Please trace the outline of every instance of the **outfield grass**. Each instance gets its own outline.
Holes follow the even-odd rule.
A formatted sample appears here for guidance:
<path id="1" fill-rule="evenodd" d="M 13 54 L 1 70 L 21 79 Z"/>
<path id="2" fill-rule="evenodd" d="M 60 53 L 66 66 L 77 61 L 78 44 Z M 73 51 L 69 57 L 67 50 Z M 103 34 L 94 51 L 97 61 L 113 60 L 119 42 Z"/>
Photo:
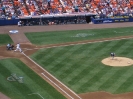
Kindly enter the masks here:
<path id="1" fill-rule="evenodd" d="M 46 69 L 64 83 L 73 90 L 78 93 L 92 92 L 99 91 L 104 91 L 114 93 L 122 93 L 129 92 L 133 91 L 133 71 L 133 65 L 128 67 L 117 67 L 105 66 L 105 65 L 101 63 L 101 60 L 110 56 L 110 52 L 115 52 L 117 56 L 121 57 L 125 57 L 132 58 L 133 60 L 133 50 L 132 52 L 133 46 L 132 47 L 133 41 L 133 39 L 129 39 L 125 40 L 111 41 L 105 42 L 88 44 L 71 46 L 54 48 L 44 49 L 39 50 L 39 51 L 31 56 L 35 61 L 39 63 L 42 67 Z"/>
<path id="2" fill-rule="evenodd" d="M 16 59 L 2 59 L 4 60 L 0 60 L 0 92 L 4 93 L 6 95 L 12 99 L 43 99 L 41 98 L 43 97 L 45 99 L 65 99 L 65 97 L 63 96 L 58 92 L 51 86 L 46 82 L 39 76 L 30 69 L 23 63 L 20 60 Z M 17 75 L 18 76 L 23 77 L 23 82 L 25 83 L 20 83 L 16 81 L 15 82 L 11 82 L 7 80 L 7 77 L 11 76 L 12 73 L 16 73 Z M 40 95 L 34 94 L 31 93 L 38 93 L 42 96 L 42 97 L 38 96 Z M 33 95 L 27 95 L 30 94 L 31 94 Z"/>
<path id="3" fill-rule="evenodd" d="M 120 36 L 133 35 L 133 28 L 131 27 L 126 28 L 128 27 L 124 28 L 118 28 L 102 29 L 97 29 L 83 30 L 79 30 L 63 31 L 59 31 L 49 32 L 45 32 L 39 33 L 41 32 L 36 33 L 38 32 L 34 33 L 25 33 L 25 34 L 30 40 L 33 44 L 42 45 L 51 44 L 55 44 L 69 42 L 79 41 L 86 40 L 98 39 L 103 38 L 117 37 Z"/>
<path id="4" fill-rule="evenodd" d="M 13 43 L 12 39 L 10 38 L 8 34 L 0 34 L 0 45 L 4 45 L 9 43 Z"/>

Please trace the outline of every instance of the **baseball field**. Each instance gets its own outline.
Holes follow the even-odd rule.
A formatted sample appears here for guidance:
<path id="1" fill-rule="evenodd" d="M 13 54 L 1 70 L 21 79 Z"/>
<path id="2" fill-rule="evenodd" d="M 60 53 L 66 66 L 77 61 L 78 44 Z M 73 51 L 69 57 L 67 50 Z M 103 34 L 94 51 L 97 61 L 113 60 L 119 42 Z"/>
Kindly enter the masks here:
<path id="1" fill-rule="evenodd" d="M 133 65 L 128 67 L 111 67 L 104 65 L 101 61 L 105 58 L 110 57 L 110 52 L 115 52 L 117 56 L 122 57 L 127 57 L 133 59 L 132 52 L 133 47 L 132 45 L 133 39 L 131 38 L 127 39 L 121 38 L 122 39 L 103 41 L 101 42 L 99 41 L 91 43 L 86 43 L 74 45 L 66 46 L 62 46 L 53 48 L 42 49 L 33 54 L 31 57 L 44 68 L 70 88 L 79 94 L 88 92 L 105 91 L 111 93 L 116 93 L 114 94 L 129 92 L 133 91 L 133 83 L 132 85 L 133 79 L 131 79 L 133 76 Z M 132 26 L 128 28 L 123 28 L 101 29 L 89 30 L 67 31 L 54 32 L 38 33 L 28 33 L 26 34 L 28 38 L 32 43 L 37 44 L 54 44 L 79 41 L 86 40 L 92 40 L 117 37 L 122 36 L 131 36 L 133 32 Z"/>
<path id="2" fill-rule="evenodd" d="M 6 50 L 5 45 L 9 42 L 14 43 L 14 38 L 20 34 L 10 34 L 6 33 L 0 34 L 0 70 L 0 80 L 1 78 L 0 87 L 0 92 L 8 98 L 1 98 L 4 99 L 66 99 L 109 99 L 132 99 L 133 93 L 133 59 L 133 45 L 133 27 L 122 27 L 116 28 L 112 28 L 89 29 L 67 30 L 44 31 L 34 32 L 28 31 L 23 33 L 29 41 L 29 43 L 20 43 L 23 51 L 21 54 L 20 52 L 8 51 Z M 113 60 L 110 56 L 110 52 L 114 52 L 116 56 Z M 22 27 L 19 31 L 23 28 L 23 29 L 26 27 Z"/>

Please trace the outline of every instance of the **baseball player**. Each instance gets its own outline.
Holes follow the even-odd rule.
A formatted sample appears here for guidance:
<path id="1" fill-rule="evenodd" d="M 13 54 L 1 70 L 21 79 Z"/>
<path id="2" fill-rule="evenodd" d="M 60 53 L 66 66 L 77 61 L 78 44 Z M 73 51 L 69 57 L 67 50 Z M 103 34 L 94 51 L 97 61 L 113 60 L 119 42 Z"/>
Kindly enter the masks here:
<path id="1" fill-rule="evenodd" d="M 8 43 L 7 46 L 7 50 L 10 50 L 10 45 L 12 44 Z"/>
<path id="2" fill-rule="evenodd" d="M 17 49 L 13 51 L 15 51 L 19 50 L 21 53 L 22 51 L 20 47 L 20 45 L 21 44 L 17 43 L 16 48 Z"/>
<path id="3" fill-rule="evenodd" d="M 113 60 L 115 56 L 115 53 L 111 52 L 110 56 L 111 56 Z"/>

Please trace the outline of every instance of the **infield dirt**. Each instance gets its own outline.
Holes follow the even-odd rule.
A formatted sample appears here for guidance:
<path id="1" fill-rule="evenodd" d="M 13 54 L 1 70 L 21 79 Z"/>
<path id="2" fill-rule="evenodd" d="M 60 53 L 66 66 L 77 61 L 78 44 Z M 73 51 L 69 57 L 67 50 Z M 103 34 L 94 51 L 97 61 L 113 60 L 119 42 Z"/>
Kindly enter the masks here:
<path id="1" fill-rule="evenodd" d="M 109 57 L 104 59 L 103 58 L 102 63 L 108 66 L 120 67 L 127 66 L 131 66 L 133 64 L 133 60 L 129 58 L 123 57 L 114 57 L 112 60 L 112 57 Z"/>

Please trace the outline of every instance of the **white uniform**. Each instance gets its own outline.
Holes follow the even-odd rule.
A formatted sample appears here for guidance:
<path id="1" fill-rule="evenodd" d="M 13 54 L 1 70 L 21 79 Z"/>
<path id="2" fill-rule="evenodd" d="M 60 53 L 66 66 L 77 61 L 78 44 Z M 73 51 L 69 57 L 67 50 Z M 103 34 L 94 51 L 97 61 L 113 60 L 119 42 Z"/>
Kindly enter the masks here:
<path id="1" fill-rule="evenodd" d="M 20 47 L 20 46 L 19 42 L 16 46 L 16 50 L 15 51 L 19 50 L 21 53 L 22 51 Z"/>
<path id="2" fill-rule="evenodd" d="M 22 25 L 20 20 L 19 22 L 18 20 L 18 26 L 21 26 Z"/>

